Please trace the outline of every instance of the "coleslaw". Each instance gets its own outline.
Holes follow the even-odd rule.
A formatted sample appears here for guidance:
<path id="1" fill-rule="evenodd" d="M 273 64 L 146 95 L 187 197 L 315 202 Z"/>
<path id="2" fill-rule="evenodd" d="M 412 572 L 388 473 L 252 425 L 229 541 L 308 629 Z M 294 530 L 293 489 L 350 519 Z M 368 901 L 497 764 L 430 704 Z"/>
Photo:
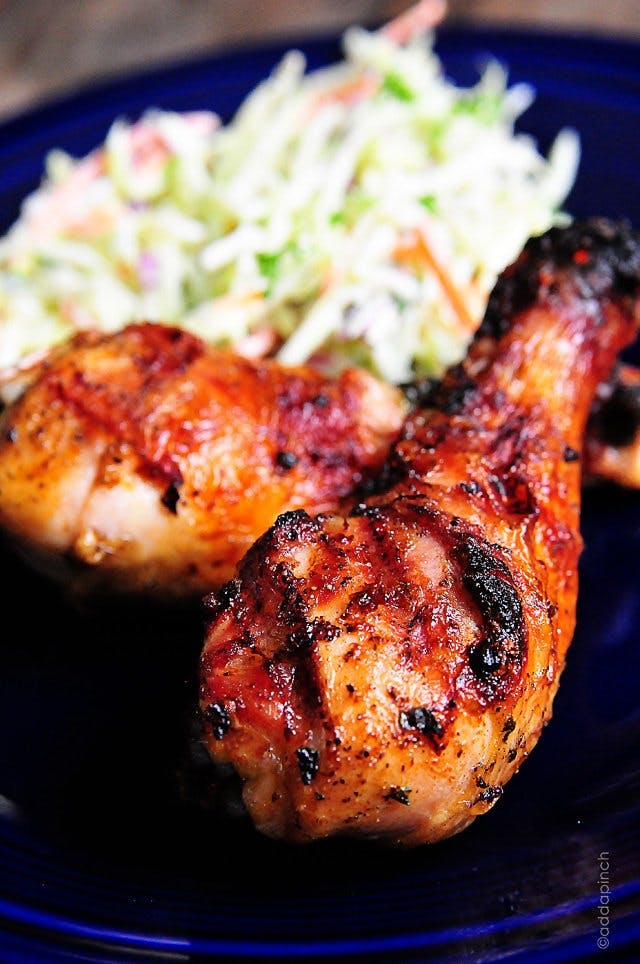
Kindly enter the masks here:
<path id="1" fill-rule="evenodd" d="M 251 93 L 227 126 L 212 113 L 147 112 L 139 122 L 116 121 L 102 146 L 81 161 L 57 150 L 48 156 L 44 183 L 24 204 L 20 218 L 0 242 L 0 370 L 14 371 L 72 334 L 87 329 L 109 332 L 141 319 L 177 324 L 215 344 L 228 344 L 249 355 L 275 354 L 284 364 L 311 362 L 331 372 L 347 364 L 361 364 L 389 381 L 400 383 L 422 374 L 437 374 L 463 356 L 498 273 L 517 255 L 527 237 L 567 218 L 560 210 L 575 177 L 579 155 L 577 134 L 562 130 L 545 159 L 529 136 L 514 133 L 514 122 L 534 98 L 528 85 L 508 87 L 506 73 L 498 63 L 488 63 L 475 86 L 461 90 L 446 79 L 428 31 L 399 46 L 389 34 L 352 28 L 344 35 L 344 62 L 306 74 L 303 54 L 290 51 L 270 77 Z"/>

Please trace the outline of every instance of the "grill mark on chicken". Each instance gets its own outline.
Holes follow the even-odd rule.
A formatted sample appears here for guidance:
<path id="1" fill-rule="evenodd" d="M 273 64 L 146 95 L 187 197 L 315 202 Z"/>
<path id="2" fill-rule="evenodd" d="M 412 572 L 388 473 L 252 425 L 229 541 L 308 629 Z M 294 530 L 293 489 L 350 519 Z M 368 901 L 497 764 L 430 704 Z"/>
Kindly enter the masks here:
<path id="1" fill-rule="evenodd" d="M 374 584 L 368 578 L 364 587 L 350 594 L 348 603 L 341 614 L 340 621 L 347 632 L 355 627 L 368 626 L 375 637 L 380 621 L 385 625 L 392 621 L 402 636 L 401 652 L 403 660 L 410 662 L 414 659 L 415 635 L 425 608 L 425 595 L 414 570 L 407 557 L 406 531 L 399 525 L 396 508 L 392 505 L 383 507 L 368 506 L 355 513 L 355 517 L 364 519 L 363 543 L 371 546 L 371 555 L 380 561 L 382 571 Z M 374 649 L 377 644 L 374 638 L 372 645 Z"/>
<path id="2" fill-rule="evenodd" d="M 241 585 L 238 579 L 232 579 L 225 583 L 217 593 L 210 593 L 205 596 L 203 600 L 203 604 L 207 617 L 210 619 L 227 611 L 232 605 L 234 601 L 240 597 L 241 591 Z"/>
<path id="3" fill-rule="evenodd" d="M 478 610 L 481 636 L 468 651 L 467 658 L 485 705 L 516 693 L 521 685 L 521 672 L 526 656 L 527 638 L 522 601 L 507 565 L 501 555 L 501 548 L 482 539 L 467 525 L 421 500 L 400 497 L 396 503 L 402 510 L 419 516 L 426 529 L 440 542 L 457 565 L 460 578 Z"/>
<path id="4" fill-rule="evenodd" d="M 460 565 L 463 583 L 478 607 L 486 633 L 469 651 L 469 664 L 483 692 L 493 700 L 502 698 L 516 689 L 516 681 L 526 656 L 527 637 L 521 598 L 513 582 L 510 571 L 498 553 L 498 549 L 466 533 L 454 550 L 453 555 Z"/>
<path id="5" fill-rule="evenodd" d="M 278 611 L 278 617 L 284 625 L 292 625 L 297 626 L 304 622 L 308 607 L 306 602 L 298 587 L 299 581 L 293 574 L 290 568 L 284 563 L 278 563 L 274 568 L 273 573 L 275 584 L 280 590 L 281 600 Z"/>
<path id="6" fill-rule="evenodd" d="M 177 508 L 180 498 L 179 488 L 183 481 L 181 477 L 179 482 L 171 482 L 161 497 L 161 502 L 168 510 L 170 512 L 175 515 L 177 514 Z"/>
<path id="7" fill-rule="evenodd" d="M 309 785 L 313 780 L 317 774 L 319 767 L 319 756 L 318 751 L 311 747 L 303 746 L 296 751 L 301 780 L 304 785 Z"/>
<path id="8" fill-rule="evenodd" d="M 356 514 L 360 500 L 368 497 L 385 495 L 406 478 L 408 473 L 408 467 L 395 447 L 390 453 L 378 473 L 370 475 L 355 487 L 352 497 L 356 500 L 356 505 L 351 514 Z"/>

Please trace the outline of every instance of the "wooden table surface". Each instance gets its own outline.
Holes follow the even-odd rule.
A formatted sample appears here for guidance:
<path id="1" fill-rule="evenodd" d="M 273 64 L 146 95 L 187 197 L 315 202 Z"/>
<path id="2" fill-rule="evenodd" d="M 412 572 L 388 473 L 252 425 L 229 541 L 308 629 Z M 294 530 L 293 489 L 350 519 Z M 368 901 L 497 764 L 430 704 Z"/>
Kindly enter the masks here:
<path id="1" fill-rule="evenodd" d="M 297 35 L 341 28 L 352 22 L 369 23 L 383 19 L 408 5 L 397 0 L 315 0 L 313 5 L 297 0 L 236 0 L 232 3 L 210 0 L 55 0 L 0 0 L 0 119 L 53 96 L 106 77 L 121 76 L 136 69 L 207 52 L 259 38 Z M 450 20 L 458 22 L 527 24 L 548 29 L 568 29 L 640 37 L 640 0 L 449 0 Z"/>

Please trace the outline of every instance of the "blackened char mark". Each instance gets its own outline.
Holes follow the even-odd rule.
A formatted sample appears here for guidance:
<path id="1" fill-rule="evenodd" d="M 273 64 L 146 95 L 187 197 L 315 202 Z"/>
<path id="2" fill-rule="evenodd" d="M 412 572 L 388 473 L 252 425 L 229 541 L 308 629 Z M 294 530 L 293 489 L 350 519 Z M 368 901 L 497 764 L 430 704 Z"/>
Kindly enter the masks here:
<path id="1" fill-rule="evenodd" d="M 316 643 L 325 641 L 330 642 L 340 634 L 339 628 L 320 617 L 309 620 L 302 619 L 301 624 L 287 636 L 287 645 L 297 650 L 308 650 Z"/>
<path id="2" fill-rule="evenodd" d="M 407 476 L 408 468 L 396 450 L 392 449 L 385 463 L 380 470 L 374 477 L 363 480 L 353 493 L 354 497 L 359 500 L 372 496 L 383 495 L 389 491 Z"/>
<path id="3" fill-rule="evenodd" d="M 461 410 L 476 391 L 476 383 L 470 378 L 462 365 L 456 365 L 449 369 L 445 380 L 426 377 L 400 386 L 412 408 L 433 408 L 448 414 L 455 414 Z"/>
<path id="4" fill-rule="evenodd" d="M 606 296 L 634 296 L 640 288 L 640 233 L 631 229 L 627 223 L 610 221 L 603 218 L 595 218 L 582 222 L 576 222 L 568 227 L 551 229 L 541 236 L 529 240 L 517 261 L 502 273 L 490 297 L 484 318 L 477 335 L 501 338 L 517 315 L 543 297 L 551 284 L 559 280 L 561 272 L 566 277 L 571 274 L 579 285 L 582 297 L 591 296 L 598 300 Z"/>
<path id="5" fill-rule="evenodd" d="M 358 502 L 353 508 L 350 513 L 351 517 L 357 517 L 374 519 L 378 519 L 382 517 L 383 513 L 382 507 L 374 505 L 369 505 L 363 502 Z"/>
<path id="6" fill-rule="evenodd" d="M 399 715 L 399 722 L 402 729 L 415 729 L 424 734 L 434 734 L 437 736 L 442 736 L 444 731 L 442 726 L 431 709 L 419 706 L 406 711 L 401 711 Z"/>
<path id="7" fill-rule="evenodd" d="M 408 807 L 410 803 L 409 793 L 411 792 L 410 788 L 395 786 L 396 785 L 390 787 L 386 794 L 384 795 L 384 799 L 394 801 Z"/>
<path id="8" fill-rule="evenodd" d="M 264 565 L 264 561 L 273 552 L 277 553 L 288 545 L 310 541 L 317 535 L 321 528 L 321 524 L 319 520 L 311 516 L 303 509 L 285 511 L 277 517 L 272 527 L 259 537 L 247 553 L 241 567 L 244 572 L 254 566 L 260 571 Z"/>
<path id="9" fill-rule="evenodd" d="M 433 401 L 436 394 L 440 389 L 441 385 L 441 381 L 433 378 L 425 377 L 412 382 L 406 383 L 399 386 L 412 408 L 435 407 Z"/>
<path id="10" fill-rule="evenodd" d="M 316 534 L 320 528 L 320 522 L 311 516 L 305 510 L 300 509 L 285 512 L 278 516 L 273 527 L 273 535 L 280 538 L 284 537 L 285 541 L 294 542 L 305 540 Z"/>
<path id="11" fill-rule="evenodd" d="M 503 697 L 521 668 L 525 657 L 527 641 L 523 608 L 519 593 L 514 584 L 509 569 L 491 545 L 468 533 L 463 535 L 453 554 L 460 567 L 462 581 L 477 607 L 482 618 L 484 632 L 481 639 L 469 650 L 469 664 L 483 694 L 491 699 Z"/>
<path id="12" fill-rule="evenodd" d="M 431 405 L 448 415 L 453 415 L 464 410 L 476 393 L 477 385 L 467 374 L 463 366 L 459 365 L 450 369 L 444 381 L 433 394 Z"/>
<path id="13" fill-rule="evenodd" d="M 510 714 L 505 720 L 502 728 L 503 738 L 503 742 L 507 742 L 510 735 L 516 728 L 516 724 L 514 719 Z"/>
<path id="14" fill-rule="evenodd" d="M 482 803 L 486 803 L 491 804 L 503 794 L 503 788 L 500 786 L 487 786 L 476 798 L 474 801 L 473 806 Z"/>
<path id="15" fill-rule="evenodd" d="M 304 785 L 309 785 L 316 776 L 319 769 L 319 754 L 314 748 L 306 746 L 296 749 L 296 754 L 301 780 Z"/>
<path id="16" fill-rule="evenodd" d="M 222 740 L 231 727 L 231 720 L 227 709 L 223 703 L 217 702 L 211 702 L 205 709 L 204 714 L 206 722 L 210 725 L 213 735 L 216 740 Z"/>
<path id="17" fill-rule="evenodd" d="M 577 450 L 572 447 L 567 445 L 564 449 L 563 458 L 566 463 L 572 463 L 580 461 L 580 454 Z"/>
<path id="18" fill-rule="evenodd" d="M 590 429 L 593 435 L 606 444 L 618 447 L 627 446 L 633 443 L 640 427 L 640 385 L 626 384 L 619 381 L 614 387 L 611 394 L 594 412 L 590 421 Z"/>
<path id="19" fill-rule="evenodd" d="M 177 515 L 177 507 L 180 500 L 179 483 L 171 482 L 162 495 L 160 501 L 172 514 Z"/>
<path id="20" fill-rule="evenodd" d="M 299 588 L 300 580 L 294 576 L 289 567 L 284 562 L 278 562 L 273 569 L 273 578 L 280 591 L 280 602 L 278 610 L 278 620 L 281 626 L 295 627 L 294 631 L 304 624 L 308 610 L 308 605 Z"/>
<path id="21" fill-rule="evenodd" d="M 477 386 L 475 382 L 470 378 L 462 365 L 457 365 L 450 368 L 444 381 L 426 378 L 409 385 L 402 386 L 405 395 L 413 407 L 420 408 L 433 408 L 450 415 L 460 412 L 475 394 Z"/>
<path id="22" fill-rule="evenodd" d="M 284 471 L 289 471 L 297 465 L 299 458 L 293 452 L 282 450 L 277 453 L 276 458 L 276 462 L 279 468 L 280 468 Z"/>
<path id="23" fill-rule="evenodd" d="M 414 730 L 430 740 L 434 748 L 439 752 L 443 747 L 441 739 L 444 735 L 445 730 L 443 725 L 432 710 L 427 707 L 418 706 L 406 711 L 401 711 L 399 715 L 399 725 L 404 730 L 410 731 Z"/>
<path id="24" fill-rule="evenodd" d="M 232 579 L 223 585 L 217 593 L 209 593 L 204 597 L 202 602 L 206 618 L 209 620 L 217 617 L 231 608 L 241 595 L 241 585 L 240 581 L 236 579 Z"/>

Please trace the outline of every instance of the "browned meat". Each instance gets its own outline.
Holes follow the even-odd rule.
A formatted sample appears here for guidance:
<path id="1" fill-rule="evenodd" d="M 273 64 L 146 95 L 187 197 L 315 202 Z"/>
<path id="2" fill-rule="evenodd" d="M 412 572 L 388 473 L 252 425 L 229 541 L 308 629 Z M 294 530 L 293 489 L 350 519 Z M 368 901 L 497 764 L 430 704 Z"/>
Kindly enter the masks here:
<path id="1" fill-rule="evenodd" d="M 201 666 L 201 703 L 207 745 L 215 761 L 230 761 L 245 780 L 244 799 L 257 826 L 268 834 L 303 841 L 342 832 L 381 836 L 406 845 L 434 841 L 459 831 L 492 806 L 536 742 L 548 718 L 574 627 L 579 552 L 580 456 L 589 409 L 598 385 L 607 378 L 619 351 L 634 338 L 640 317 L 640 239 L 626 228 L 596 220 L 530 240 L 517 263 L 503 274 L 491 299 L 484 322 L 465 363 L 449 373 L 429 407 L 411 414 L 379 480 L 378 491 L 354 506 L 349 515 L 312 517 L 303 511 L 285 513 L 248 553 L 233 579 L 214 600 Z"/>
<path id="2" fill-rule="evenodd" d="M 359 370 L 346 371 L 335 381 L 306 368 L 283 368 L 273 361 L 252 362 L 223 350 L 207 349 L 201 341 L 177 329 L 147 323 L 104 338 L 80 338 L 53 359 L 19 401 L 4 414 L 0 427 L 0 525 L 34 558 L 81 591 L 105 587 L 125 592 L 154 589 L 164 597 L 205 592 L 229 579 L 239 558 L 282 510 L 303 507 L 315 512 L 330 509 L 372 470 L 380 467 L 407 411 L 398 392 Z"/>

